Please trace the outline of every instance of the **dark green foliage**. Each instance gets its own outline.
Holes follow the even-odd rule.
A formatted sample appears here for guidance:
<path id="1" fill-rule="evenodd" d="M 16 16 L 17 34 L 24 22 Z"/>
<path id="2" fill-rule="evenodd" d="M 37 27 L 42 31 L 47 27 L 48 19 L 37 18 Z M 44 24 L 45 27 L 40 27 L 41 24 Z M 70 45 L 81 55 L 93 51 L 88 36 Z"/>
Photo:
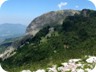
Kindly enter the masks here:
<path id="1" fill-rule="evenodd" d="M 73 22 L 69 20 L 68 20 L 64 22 L 63 25 L 63 29 L 66 33 L 67 32 L 72 30 L 72 26 Z"/>
<path id="2" fill-rule="evenodd" d="M 36 36 L 31 40 L 37 42 L 38 41 L 42 38 L 40 37 L 46 36 L 46 35 L 49 31 L 50 26 L 48 26 L 39 31 L 36 35 Z"/>
<path id="3" fill-rule="evenodd" d="M 81 29 L 78 33 L 79 40 L 80 38 L 82 41 L 88 39 L 88 33 L 85 31 L 87 30 Z"/>

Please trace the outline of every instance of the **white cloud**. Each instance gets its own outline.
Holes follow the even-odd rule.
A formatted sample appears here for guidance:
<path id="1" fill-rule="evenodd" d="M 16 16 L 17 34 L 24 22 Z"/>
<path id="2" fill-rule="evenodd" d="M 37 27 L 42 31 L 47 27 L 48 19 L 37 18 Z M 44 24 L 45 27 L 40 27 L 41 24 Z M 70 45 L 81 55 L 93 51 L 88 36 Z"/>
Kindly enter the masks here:
<path id="1" fill-rule="evenodd" d="M 60 9 L 68 4 L 67 2 L 62 2 L 58 4 L 59 9 Z"/>
<path id="2" fill-rule="evenodd" d="M 79 6 L 77 5 L 74 7 L 79 8 Z"/>
<path id="3" fill-rule="evenodd" d="M 0 7 L 1 7 L 3 3 L 7 1 L 8 0 L 0 0 Z"/>

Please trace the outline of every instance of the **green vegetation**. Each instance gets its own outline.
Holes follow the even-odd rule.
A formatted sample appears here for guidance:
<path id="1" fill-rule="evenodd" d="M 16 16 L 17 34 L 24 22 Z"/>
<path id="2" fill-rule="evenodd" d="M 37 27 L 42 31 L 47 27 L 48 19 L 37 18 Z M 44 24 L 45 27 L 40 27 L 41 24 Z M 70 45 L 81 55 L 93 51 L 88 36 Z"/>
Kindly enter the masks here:
<path id="1" fill-rule="evenodd" d="M 82 10 L 80 15 L 70 16 L 68 16 L 64 21 L 62 25 L 54 26 L 54 31 L 51 33 L 50 33 L 49 29 L 52 27 L 46 27 L 39 31 L 34 38 L 30 39 L 28 44 L 24 44 L 24 46 L 23 47 L 18 49 L 16 54 L 10 58 L 9 58 L 2 62 L 3 67 L 10 72 L 18 72 L 24 69 L 29 69 L 33 71 L 34 70 L 38 69 L 43 68 L 43 69 L 52 65 L 56 64 L 60 65 L 60 63 L 61 63 L 68 60 L 68 59 L 75 58 L 81 58 L 86 55 L 96 55 L 96 12 L 91 10 L 85 10 L 87 11 L 86 16 L 82 13 L 84 12 Z M 48 36 L 48 34 L 51 34 L 51 35 L 52 36 Z"/>
<path id="2" fill-rule="evenodd" d="M 0 45 L 0 54 L 4 52 L 7 48 L 9 46 L 13 43 L 11 42 L 7 42 L 9 43 L 4 43 Z"/>
<path id="3" fill-rule="evenodd" d="M 17 37 L 15 38 L 10 38 L 6 39 L 2 42 L 0 44 L 0 54 L 4 52 L 9 46 L 11 46 L 12 43 L 17 40 L 21 38 L 22 37 Z"/>

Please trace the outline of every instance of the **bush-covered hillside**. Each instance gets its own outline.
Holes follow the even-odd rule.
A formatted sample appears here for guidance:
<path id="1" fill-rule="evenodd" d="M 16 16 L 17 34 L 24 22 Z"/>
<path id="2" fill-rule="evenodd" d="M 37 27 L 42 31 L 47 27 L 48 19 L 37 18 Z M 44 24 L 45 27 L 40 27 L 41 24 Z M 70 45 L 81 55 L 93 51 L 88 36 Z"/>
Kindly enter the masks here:
<path id="1" fill-rule="evenodd" d="M 36 70 L 42 68 L 44 69 L 45 68 L 52 65 L 57 64 L 59 65 L 60 63 L 72 58 L 81 58 L 86 55 L 96 55 L 96 11 L 86 9 L 81 11 L 81 14 L 77 14 L 73 16 L 68 16 L 64 21 L 62 25 L 58 25 L 53 27 L 48 26 L 39 31 L 36 35 L 36 36 L 29 40 L 29 41 L 16 51 L 17 53 L 13 56 L 10 58 L 9 58 L 2 62 L 3 67 L 10 72 L 18 72 L 24 69 Z"/>

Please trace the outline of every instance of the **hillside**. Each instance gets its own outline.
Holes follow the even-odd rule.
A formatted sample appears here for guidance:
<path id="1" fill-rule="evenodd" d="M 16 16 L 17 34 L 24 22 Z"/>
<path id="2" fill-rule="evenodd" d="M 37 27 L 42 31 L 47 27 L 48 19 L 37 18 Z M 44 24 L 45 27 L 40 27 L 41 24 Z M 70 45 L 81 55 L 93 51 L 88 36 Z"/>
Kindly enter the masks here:
<path id="1" fill-rule="evenodd" d="M 0 54 L 6 50 L 8 46 L 9 46 L 16 40 L 18 39 L 16 38 L 20 38 L 19 37 L 24 35 L 26 30 L 26 26 L 21 24 L 12 24 L 7 23 L 3 24 L 0 24 Z"/>
<path id="2" fill-rule="evenodd" d="M 22 38 L 24 36 L 19 36 L 21 37 L 10 38 L 4 39 L 0 44 L 0 54 L 2 54 L 5 50 L 6 52 L 6 48 L 7 50 L 9 46 L 10 46 L 16 41 Z"/>
<path id="3" fill-rule="evenodd" d="M 66 61 L 70 59 L 79 58 L 84 58 L 85 55 L 89 55 L 96 56 L 96 23 L 96 11 L 85 9 L 81 11 L 80 10 L 80 14 L 76 14 L 72 16 L 67 16 L 64 20 L 62 24 L 60 24 L 52 26 L 48 25 L 40 30 L 33 38 L 27 39 L 27 40 L 25 44 L 23 42 L 23 45 L 15 51 L 16 53 L 15 55 L 3 61 L 2 60 L 2 65 L 4 69 L 10 72 L 20 72 L 20 71 L 28 69 L 32 71 L 39 69 L 46 69 L 46 68 L 55 64 L 60 65 L 61 63 Z"/>
<path id="4" fill-rule="evenodd" d="M 0 57 L 0 58 L 5 59 L 9 57 L 10 57 L 11 52 L 14 52 L 12 51 L 23 46 L 23 44 L 27 44 L 28 42 L 28 40 L 32 39 L 36 34 L 36 33 L 42 29 L 43 28 L 47 26 L 52 26 L 50 27 L 55 26 L 62 25 L 63 22 L 67 16 L 74 16 L 74 14 L 80 14 L 80 12 L 76 10 L 61 10 L 59 11 L 52 11 L 44 14 L 40 16 L 35 18 L 29 25 L 26 30 L 26 33 L 24 37 L 15 41 L 16 42 L 12 43 L 11 47 L 9 47 L 7 48 L 9 49 L 4 52 L 2 57 Z"/>

